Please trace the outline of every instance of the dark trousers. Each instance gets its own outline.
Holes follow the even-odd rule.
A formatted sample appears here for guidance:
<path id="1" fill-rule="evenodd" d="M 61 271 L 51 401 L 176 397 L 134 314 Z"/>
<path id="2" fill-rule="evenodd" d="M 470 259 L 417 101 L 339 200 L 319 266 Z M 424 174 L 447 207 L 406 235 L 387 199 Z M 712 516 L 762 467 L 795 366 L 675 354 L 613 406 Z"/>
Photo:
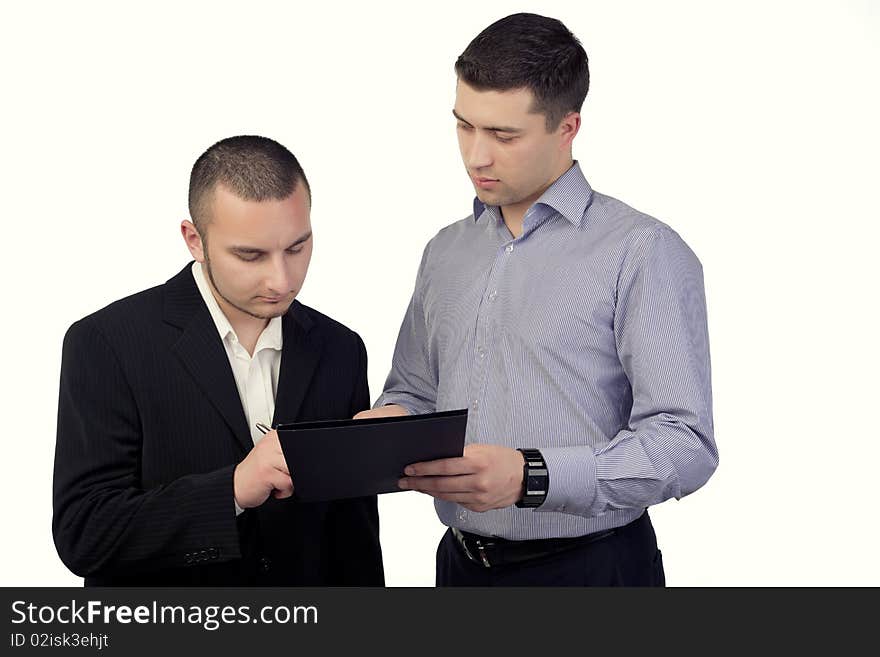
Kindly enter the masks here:
<path id="1" fill-rule="evenodd" d="M 661 554 L 657 547 L 655 534 L 646 511 L 640 518 L 620 528 L 609 536 L 562 552 L 521 562 L 487 568 L 468 559 L 449 529 L 438 546 L 436 562 L 436 586 L 666 586 Z"/>

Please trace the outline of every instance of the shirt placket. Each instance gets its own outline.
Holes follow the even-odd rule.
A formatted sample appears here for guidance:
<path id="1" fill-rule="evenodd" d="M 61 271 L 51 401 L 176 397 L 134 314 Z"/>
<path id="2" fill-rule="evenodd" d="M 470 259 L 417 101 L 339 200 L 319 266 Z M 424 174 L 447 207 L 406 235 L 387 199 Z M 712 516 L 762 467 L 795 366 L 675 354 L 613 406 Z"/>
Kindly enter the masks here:
<path id="1" fill-rule="evenodd" d="M 489 274 L 478 311 L 475 332 L 475 337 L 471 362 L 471 374 L 469 382 L 469 424 L 475 429 L 471 434 L 471 438 L 482 435 L 486 425 L 483 419 L 486 411 L 485 406 L 486 386 L 490 361 L 494 339 L 494 328 L 498 323 L 499 305 L 501 301 L 500 289 L 504 282 L 508 258 L 515 251 L 514 240 L 508 239 L 499 246 Z"/>
<path id="2" fill-rule="evenodd" d="M 265 396 L 261 362 L 258 352 L 249 361 L 247 381 L 247 403 L 249 411 L 250 430 L 255 443 L 262 437 L 262 433 L 255 427 L 256 423 L 270 424 L 272 419 L 268 412 Z"/>

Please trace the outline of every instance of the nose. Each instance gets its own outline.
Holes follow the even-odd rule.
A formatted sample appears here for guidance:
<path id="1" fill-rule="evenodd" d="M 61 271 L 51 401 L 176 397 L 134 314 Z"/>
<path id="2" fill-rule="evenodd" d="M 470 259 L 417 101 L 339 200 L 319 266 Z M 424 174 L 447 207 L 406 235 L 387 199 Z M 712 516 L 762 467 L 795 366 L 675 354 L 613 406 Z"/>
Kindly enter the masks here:
<path id="1" fill-rule="evenodd" d="M 472 137 L 465 153 L 466 165 L 469 170 L 475 171 L 486 168 L 492 165 L 493 160 L 491 144 L 485 135 L 480 134 L 479 130 Z"/>
<path id="2" fill-rule="evenodd" d="M 281 296 L 286 295 L 291 291 L 292 282 L 292 278 L 288 270 L 288 266 L 283 255 L 278 255 L 270 260 L 270 268 L 267 274 L 266 285 L 273 295 Z"/>

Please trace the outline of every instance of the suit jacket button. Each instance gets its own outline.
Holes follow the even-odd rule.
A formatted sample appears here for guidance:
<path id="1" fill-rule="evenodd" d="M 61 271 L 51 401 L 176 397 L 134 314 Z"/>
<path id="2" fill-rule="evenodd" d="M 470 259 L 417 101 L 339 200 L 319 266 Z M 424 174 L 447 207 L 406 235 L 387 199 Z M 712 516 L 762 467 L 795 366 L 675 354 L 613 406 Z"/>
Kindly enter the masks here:
<path id="1" fill-rule="evenodd" d="M 271 560 L 265 557 L 260 558 L 260 567 L 261 571 L 265 573 L 270 571 L 271 567 Z"/>

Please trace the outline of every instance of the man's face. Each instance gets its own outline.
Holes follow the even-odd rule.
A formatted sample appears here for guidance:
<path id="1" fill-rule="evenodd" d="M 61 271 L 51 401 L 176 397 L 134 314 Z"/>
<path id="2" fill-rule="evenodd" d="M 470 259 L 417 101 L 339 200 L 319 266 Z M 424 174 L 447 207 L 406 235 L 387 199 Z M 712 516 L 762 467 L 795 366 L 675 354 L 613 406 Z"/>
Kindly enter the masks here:
<path id="1" fill-rule="evenodd" d="M 567 137 L 567 123 L 565 119 L 553 133 L 547 133 L 544 114 L 530 112 L 535 98 L 529 89 L 521 89 L 501 92 L 495 91 L 477 91 L 459 79 L 457 86 L 455 107 L 453 112 L 457 120 L 457 132 L 462 158 L 478 198 L 485 204 L 504 207 L 521 206 L 523 210 L 534 202 L 553 181 L 564 172 L 570 162 L 569 151 L 572 135 Z"/>
<path id="2" fill-rule="evenodd" d="M 205 228 L 207 244 L 201 243 L 201 249 L 196 248 L 187 240 L 194 257 L 202 263 L 223 311 L 232 322 L 237 312 L 254 318 L 267 319 L 284 315 L 303 285 L 312 253 L 310 202 L 304 185 L 299 184 L 294 193 L 285 199 L 258 202 L 243 200 L 221 185 L 215 188 L 210 221 Z"/>

